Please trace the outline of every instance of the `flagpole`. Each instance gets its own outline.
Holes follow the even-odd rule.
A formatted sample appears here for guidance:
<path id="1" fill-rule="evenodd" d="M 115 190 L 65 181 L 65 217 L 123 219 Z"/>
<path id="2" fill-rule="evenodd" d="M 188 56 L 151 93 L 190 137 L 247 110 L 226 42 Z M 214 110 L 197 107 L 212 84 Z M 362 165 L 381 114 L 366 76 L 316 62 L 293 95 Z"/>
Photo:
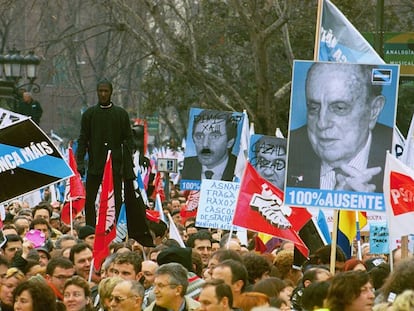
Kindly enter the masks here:
<path id="1" fill-rule="evenodd" d="M 323 1 L 325 0 L 318 0 L 317 17 L 316 27 L 315 36 L 314 55 L 314 61 L 316 61 L 319 59 L 320 39 L 320 29 L 322 21 Z"/>
<path id="2" fill-rule="evenodd" d="M 338 209 L 334 209 L 333 216 L 333 222 L 332 241 L 331 245 L 330 264 L 330 272 L 331 272 L 333 276 L 335 273 L 336 253 L 337 241 L 337 235 L 339 216 L 339 211 Z"/>
<path id="3" fill-rule="evenodd" d="M 359 212 L 357 211 L 355 211 L 356 226 L 356 230 L 357 248 L 357 258 L 360 260 L 362 260 L 362 256 L 361 241 L 360 223 L 359 222 Z"/>
<path id="4" fill-rule="evenodd" d="M 96 259 L 92 258 L 90 266 L 90 269 L 88 277 L 88 282 L 90 283 L 92 279 L 93 268 L 94 266 L 94 260 Z"/>
<path id="5" fill-rule="evenodd" d="M 72 199 L 70 196 L 69 201 L 70 217 L 70 230 L 72 236 L 73 234 L 73 208 Z"/>

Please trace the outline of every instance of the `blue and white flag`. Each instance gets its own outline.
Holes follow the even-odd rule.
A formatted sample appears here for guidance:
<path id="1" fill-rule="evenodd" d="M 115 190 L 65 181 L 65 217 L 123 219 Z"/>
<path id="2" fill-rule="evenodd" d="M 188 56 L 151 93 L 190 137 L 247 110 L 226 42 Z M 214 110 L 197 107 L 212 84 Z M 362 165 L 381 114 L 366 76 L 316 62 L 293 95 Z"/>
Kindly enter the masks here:
<path id="1" fill-rule="evenodd" d="M 126 239 L 128 232 L 127 224 L 126 211 L 125 204 L 124 202 L 121 206 L 120 213 L 118 217 L 118 219 L 116 229 L 116 236 L 114 240 L 114 242 L 120 243 Z"/>
<path id="2" fill-rule="evenodd" d="M 339 9 L 328 0 L 323 0 L 321 19 L 319 22 L 319 41 L 316 48 L 316 60 L 321 61 L 356 63 L 371 64 L 385 64 L 384 60 L 380 57 L 374 49 L 353 25 L 349 21 L 342 13 Z"/>
<path id="3" fill-rule="evenodd" d="M 17 114 L 12 113 L 4 109 L 0 109 L 0 183 L 1 187 L 0 196 L 0 204 L 41 188 L 71 177 L 73 173 L 63 156 L 46 134 L 29 118 L 19 119 Z"/>

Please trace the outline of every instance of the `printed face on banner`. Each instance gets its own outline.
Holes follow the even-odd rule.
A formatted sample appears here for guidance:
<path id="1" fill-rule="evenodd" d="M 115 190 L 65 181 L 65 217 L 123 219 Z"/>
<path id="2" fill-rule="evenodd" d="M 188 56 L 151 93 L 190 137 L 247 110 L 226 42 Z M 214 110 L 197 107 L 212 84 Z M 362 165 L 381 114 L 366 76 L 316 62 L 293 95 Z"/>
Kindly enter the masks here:
<path id="1" fill-rule="evenodd" d="M 195 108 L 191 108 L 190 115 L 183 170 L 182 171 L 181 189 L 186 190 L 200 190 L 201 179 L 208 179 L 228 181 L 233 181 L 237 155 L 239 151 L 240 139 L 244 114 L 240 113 L 225 112 L 213 110 L 206 110 Z"/>
<path id="2" fill-rule="evenodd" d="M 297 206 L 380 211 L 385 210 L 382 185 L 385 163 L 386 150 L 391 150 L 395 115 L 399 71 L 396 65 L 373 65 L 300 61 L 295 61 L 293 77 L 286 185 L 286 203 Z"/>
<path id="3" fill-rule="evenodd" d="M 249 156 L 250 162 L 255 168 L 261 176 L 280 189 L 283 190 L 284 186 L 286 167 L 286 139 L 273 136 L 257 135 L 252 135 L 250 141 Z"/>

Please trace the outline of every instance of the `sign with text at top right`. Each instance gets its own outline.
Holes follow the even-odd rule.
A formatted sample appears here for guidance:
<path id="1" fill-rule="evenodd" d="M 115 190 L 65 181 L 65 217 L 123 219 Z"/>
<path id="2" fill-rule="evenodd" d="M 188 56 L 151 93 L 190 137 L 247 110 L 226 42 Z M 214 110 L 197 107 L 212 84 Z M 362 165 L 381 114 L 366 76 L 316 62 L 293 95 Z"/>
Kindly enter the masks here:
<path id="1" fill-rule="evenodd" d="M 383 185 L 386 151 L 392 148 L 393 129 L 395 125 L 396 106 L 398 89 L 399 65 L 381 65 L 299 61 L 295 61 L 293 71 L 289 131 L 287 169 L 285 186 L 285 204 L 295 206 L 370 211 L 385 211 Z"/>

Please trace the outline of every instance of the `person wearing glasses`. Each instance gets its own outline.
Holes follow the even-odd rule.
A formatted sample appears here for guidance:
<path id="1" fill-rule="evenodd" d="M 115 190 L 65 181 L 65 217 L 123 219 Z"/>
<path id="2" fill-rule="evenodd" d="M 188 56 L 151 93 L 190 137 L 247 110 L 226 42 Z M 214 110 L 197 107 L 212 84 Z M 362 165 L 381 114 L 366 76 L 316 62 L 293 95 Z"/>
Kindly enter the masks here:
<path id="1" fill-rule="evenodd" d="M 75 269 L 73 263 L 69 259 L 59 256 L 61 257 L 56 257 L 51 259 L 48 263 L 46 267 L 46 273 L 45 278 L 48 285 L 52 289 L 56 296 L 57 300 L 63 301 L 63 291 L 65 282 L 72 277 L 75 273 Z"/>
<path id="2" fill-rule="evenodd" d="M 197 155 L 184 158 L 184 166 L 182 174 L 182 179 L 194 180 L 209 179 L 229 181 L 233 180 L 236 161 L 236 156 L 230 153 L 236 140 L 237 130 L 237 123 L 230 112 L 226 112 L 211 110 L 204 110 L 195 117 L 192 129 L 192 137 Z"/>
<path id="3" fill-rule="evenodd" d="M 255 135 L 252 137 L 260 137 L 251 145 L 251 162 L 252 164 L 261 176 L 278 188 L 283 191 L 285 179 L 286 143 L 286 139 L 273 136 Z"/>
<path id="4" fill-rule="evenodd" d="M 92 304 L 91 291 L 89 285 L 87 281 L 81 277 L 76 275 L 66 281 L 64 286 L 63 295 L 64 298 L 63 301 L 67 311 L 94 311 Z"/>
<path id="5" fill-rule="evenodd" d="M 115 286 L 110 297 L 110 311 L 142 311 L 142 304 L 144 293 L 144 289 L 142 285 L 138 281 L 134 280 L 124 280 Z"/>
<path id="6" fill-rule="evenodd" d="M 181 264 L 172 262 L 172 263 L 163 264 L 156 270 L 155 275 L 154 285 L 155 301 L 147 307 L 144 311 L 155 311 L 163 309 L 167 309 L 171 311 L 187 311 L 198 310 L 200 307 L 200 303 L 189 297 L 185 296 L 189 282 L 187 275 L 187 269 L 182 266 Z"/>

